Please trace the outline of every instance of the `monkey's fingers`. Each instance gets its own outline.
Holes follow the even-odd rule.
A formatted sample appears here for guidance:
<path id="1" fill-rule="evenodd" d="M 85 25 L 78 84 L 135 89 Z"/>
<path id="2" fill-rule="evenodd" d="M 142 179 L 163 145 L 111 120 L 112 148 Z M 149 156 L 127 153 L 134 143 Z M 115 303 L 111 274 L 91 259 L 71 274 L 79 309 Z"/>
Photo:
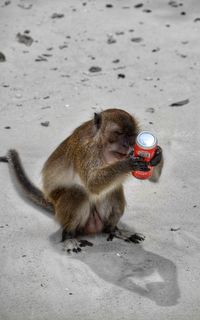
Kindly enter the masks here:
<path id="1" fill-rule="evenodd" d="M 131 166 L 133 171 L 146 171 L 146 172 L 150 170 L 148 167 L 148 163 L 143 160 L 143 158 L 139 157 L 130 157 L 130 164 Z"/>
<path id="2" fill-rule="evenodd" d="M 147 163 L 142 161 L 139 161 L 135 163 L 135 166 L 134 171 L 142 171 L 146 172 L 150 171 L 150 168 L 149 168 Z"/>
<path id="3" fill-rule="evenodd" d="M 162 158 L 162 150 L 160 146 L 157 146 L 157 147 L 154 157 L 151 159 L 150 164 L 151 166 L 155 166 L 159 164 Z"/>
<path id="4" fill-rule="evenodd" d="M 128 239 L 130 242 L 136 243 L 140 243 L 140 242 L 145 240 L 145 236 L 144 236 L 140 234 L 134 233 L 136 234 L 131 235 Z"/>

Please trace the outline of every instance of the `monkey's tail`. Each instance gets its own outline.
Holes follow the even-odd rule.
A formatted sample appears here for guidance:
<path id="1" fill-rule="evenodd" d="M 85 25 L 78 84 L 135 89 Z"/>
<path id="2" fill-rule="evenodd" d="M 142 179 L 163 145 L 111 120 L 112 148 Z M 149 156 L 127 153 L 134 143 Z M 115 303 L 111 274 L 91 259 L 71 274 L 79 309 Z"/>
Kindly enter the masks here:
<path id="1" fill-rule="evenodd" d="M 21 163 L 19 156 L 16 150 L 9 150 L 7 154 L 7 156 L 1 157 L 0 158 L 0 162 L 7 162 L 14 175 L 22 190 L 27 199 L 31 200 L 31 202 L 44 209 L 53 213 L 54 211 L 53 205 L 45 199 L 43 194 L 41 190 L 40 190 L 36 187 L 34 185 L 30 180 L 26 174 Z"/>

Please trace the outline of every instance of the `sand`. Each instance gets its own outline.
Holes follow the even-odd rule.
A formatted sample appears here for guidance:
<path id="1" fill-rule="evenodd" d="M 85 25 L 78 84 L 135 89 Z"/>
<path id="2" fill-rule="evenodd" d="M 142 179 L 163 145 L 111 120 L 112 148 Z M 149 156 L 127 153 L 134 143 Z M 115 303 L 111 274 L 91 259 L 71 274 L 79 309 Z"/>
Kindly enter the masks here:
<path id="1" fill-rule="evenodd" d="M 123 228 L 145 234 L 145 241 L 140 244 L 130 244 L 116 239 L 111 242 L 106 242 L 106 236 L 86 237 L 94 243 L 94 247 L 85 247 L 82 253 L 67 255 L 59 242 L 59 226 L 50 218 L 20 197 L 12 181 L 6 164 L 0 163 L 0 235 L 1 239 L 0 280 L 0 320 L 52 320 L 101 319 L 130 320 L 180 320 L 187 319 L 198 320 L 200 316 L 199 266 L 200 262 L 199 185 L 199 147 L 200 139 L 199 131 L 200 111 L 198 105 L 200 97 L 199 85 L 200 15 L 200 4 L 198 0 L 182 1 L 153 0 L 149 1 L 124 0 L 98 1 L 49 0 L 43 1 L 3 0 L 0 4 L 1 51 L 0 60 L 1 79 L 0 84 L 0 155 L 5 155 L 8 148 L 17 148 L 28 173 L 36 184 L 40 185 L 40 174 L 43 163 L 56 146 L 79 124 L 91 118 L 94 112 L 111 107 L 123 108 L 137 117 L 143 129 L 152 131 L 157 135 L 165 155 L 165 167 L 160 182 L 155 184 L 130 177 L 125 186 L 127 205 L 122 221 Z M 181 101 L 185 101 L 174 106 L 170 105 Z"/>

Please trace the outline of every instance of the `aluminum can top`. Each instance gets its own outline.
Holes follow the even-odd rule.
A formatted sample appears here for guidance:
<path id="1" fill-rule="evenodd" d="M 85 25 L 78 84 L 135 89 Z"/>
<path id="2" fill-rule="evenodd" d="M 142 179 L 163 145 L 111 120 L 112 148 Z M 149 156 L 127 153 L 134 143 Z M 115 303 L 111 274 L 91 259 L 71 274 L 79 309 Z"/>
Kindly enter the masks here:
<path id="1" fill-rule="evenodd" d="M 154 148 L 157 144 L 157 139 L 155 135 L 148 131 L 142 131 L 142 133 L 141 131 L 137 137 L 136 142 L 138 146 L 144 149 L 150 149 Z"/>

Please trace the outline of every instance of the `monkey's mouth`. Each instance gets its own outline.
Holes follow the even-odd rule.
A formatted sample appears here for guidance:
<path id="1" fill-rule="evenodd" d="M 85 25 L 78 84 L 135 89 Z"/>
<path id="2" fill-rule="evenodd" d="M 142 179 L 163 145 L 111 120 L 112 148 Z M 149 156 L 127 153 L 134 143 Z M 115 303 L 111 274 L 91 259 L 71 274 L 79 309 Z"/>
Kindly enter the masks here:
<path id="1" fill-rule="evenodd" d="M 121 159 L 127 157 L 128 153 L 126 152 L 127 153 L 124 152 L 114 151 L 114 154 L 116 158 Z"/>

